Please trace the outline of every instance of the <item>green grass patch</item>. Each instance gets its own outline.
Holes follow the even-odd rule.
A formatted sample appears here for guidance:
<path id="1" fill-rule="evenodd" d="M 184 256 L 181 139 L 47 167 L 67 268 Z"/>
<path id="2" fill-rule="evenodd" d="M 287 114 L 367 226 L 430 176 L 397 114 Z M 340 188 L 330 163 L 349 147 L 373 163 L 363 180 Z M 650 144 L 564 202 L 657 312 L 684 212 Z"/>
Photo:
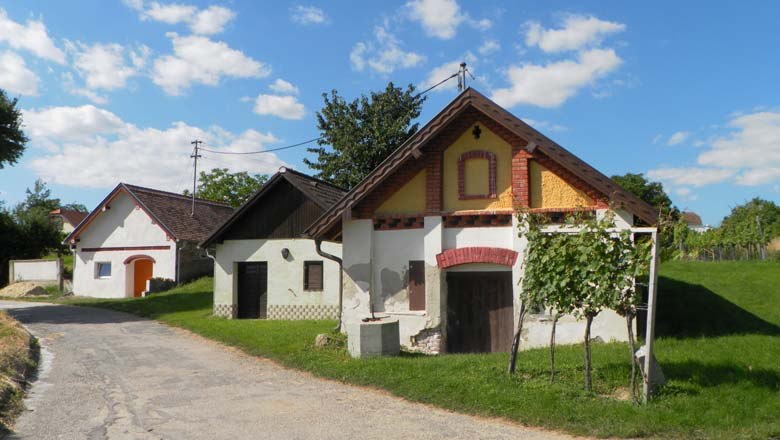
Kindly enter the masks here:
<path id="1" fill-rule="evenodd" d="M 342 347 L 313 348 L 315 335 L 332 331 L 335 321 L 290 321 L 228 320 L 212 317 L 212 279 L 202 279 L 169 292 L 140 299 L 112 300 L 65 300 L 69 303 L 109 308 L 159 320 L 239 348 L 251 354 L 273 359 L 281 364 L 335 380 L 383 389 L 404 398 L 470 414 L 501 417 L 522 423 L 583 435 L 629 437 L 679 438 L 765 439 L 780 436 L 780 263 L 669 263 L 662 266 L 659 296 L 657 356 L 669 383 L 652 403 L 643 407 L 615 397 L 627 388 L 629 371 L 627 344 L 595 344 L 593 353 L 595 393 L 582 391 L 582 346 L 563 346 L 558 348 L 556 383 L 549 385 L 548 349 L 532 350 L 520 354 L 518 375 L 511 377 L 506 374 L 507 354 L 425 356 L 407 353 L 395 358 L 352 360 Z"/>

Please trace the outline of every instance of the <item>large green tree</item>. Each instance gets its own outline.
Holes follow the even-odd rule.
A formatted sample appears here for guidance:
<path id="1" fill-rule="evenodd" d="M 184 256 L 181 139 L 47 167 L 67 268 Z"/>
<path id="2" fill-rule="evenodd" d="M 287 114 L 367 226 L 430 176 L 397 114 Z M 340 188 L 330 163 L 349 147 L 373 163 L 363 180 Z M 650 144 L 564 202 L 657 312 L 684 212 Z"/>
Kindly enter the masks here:
<path id="1" fill-rule="evenodd" d="M 14 208 L 13 217 L 16 224 L 16 233 L 18 237 L 14 258 L 39 258 L 53 251 L 63 250 L 61 242 L 63 238 L 59 225 L 51 220 L 49 213 L 53 210 L 61 207 L 60 200 L 51 196 L 51 191 L 43 180 L 37 179 L 32 189 L 28 188 L 26 192 L 26 198 Z"/>
<path id="2" fill-rule="evenodd" d="M 764 244 L 776 236 L 780 236 L 780 206 L 771 201 L 756 197 L 751 200 L 741 205 L 734 207 L 728 215 L 722 220 L 721 227 L 723 234 L 732 238 L 742 237 L 745 241 Z"/>
<path id="3" fill-rule="evenodd" d="M 230 173 L 227 168 L 215 168 L 208 172 L 200 172 L 199 177 L 197 197 L 205 199 L 220 202 L 227 203 L 234 207 L 238 207 L 243 203 L 258 189 L 264 184 L 268 177 L 267 175 L 259 174 L 250 174 L 246 172 L 242 172 Z M 191 195 L 191 191 L 185 189 L 182 194 Z"/>
<path id="4" fill-rule="evenodd" d="M 391 81 L 383 91 L 375 92 L 348 102 L 334 90 L 329 94 L 323 94 L 324 106 L 317 114 L 317 126 L 321 133 L 321 137 L 316 148 L 309 148 L 308 152 L 316 154 L 315 160 L 304 159 L 304 163 L 317 172 L 317 176 L 338 186 L 349 189 L 355 186 L 396 149 L 419 129 L 419 124 L 413 122 L 419 115 L 425 98 L 415 94 L 415 87 L 411 84 L 405 89 L 395 87 Z"/>
<path id="5" fill-rule="evenodd" d="M 0 170 L 6 165 L 14 165 L 19 159 L 23 153 L 28 139 L 22 130 L 22 116 L 21 111 L 17 108 L 18 98 L 9 99 L 5 92 L 0 89 Z"/>
<path id="6" fill-rule="evenodd" d="M 615 175 L 610 178 L 622 187 L 657 209 L 661 212 L 666 213 L 670 213 L 676 211 L 671 200 L 663 188 L 663 185 L 659 182 L 654 182 L 650 181 L 641 173 L 627 173 L 623 175 Z"/>

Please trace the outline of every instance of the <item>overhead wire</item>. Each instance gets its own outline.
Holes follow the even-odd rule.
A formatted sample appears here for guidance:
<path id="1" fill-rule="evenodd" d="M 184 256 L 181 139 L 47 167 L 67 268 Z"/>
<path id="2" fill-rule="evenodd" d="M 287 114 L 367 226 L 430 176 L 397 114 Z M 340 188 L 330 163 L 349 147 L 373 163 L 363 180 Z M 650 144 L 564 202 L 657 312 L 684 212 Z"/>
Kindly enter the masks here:
<path id="1" fill-rule="evenodd" d="M 217 154 L 230 155 L 247 155 L 271 153 L 301 146 L 309 144 L 323 139 L 323 136 L 311 139 L 291 145 L 266 150 L 252 151 L 246 152 L 224 151 L 213 150 L 201 147 L 200 150 L 201 151 Z M 459 72 L 457 72 L 413 96 L 413 99 L 416 99 L 454 78 L 458 76 Z M 473 77 L 469 71 L 469 75 Z"/>

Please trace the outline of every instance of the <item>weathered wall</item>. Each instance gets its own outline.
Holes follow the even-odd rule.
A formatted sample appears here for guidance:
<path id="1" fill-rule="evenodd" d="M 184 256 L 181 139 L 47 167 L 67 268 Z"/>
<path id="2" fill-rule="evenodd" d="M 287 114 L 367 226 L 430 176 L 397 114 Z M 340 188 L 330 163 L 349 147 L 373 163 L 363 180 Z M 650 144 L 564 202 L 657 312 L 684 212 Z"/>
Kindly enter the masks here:
<path id="1" fill-rule="evenodd" d="M 582 191 L 576 188 L 551 171 L 534 161 L 529 161 L 529 168 L 530 202 L 531 208 L 570 208 L 592 206 L 595 204 L 594 200 Z"/>
<path id="2" fill-rule="evenodd" d="M 60 269 L 60 262 L 57 260 L 41 260 L 11 260 L 9 263 L 9 283 L 21 281 L 35 281 L 56 283 L 59 281 Z"/>
<path id="3" fill-rule="evenodd" d="M 450 146 L 444 151 L 443 164 L 443 181 L 442 185 L 443 201 L 443 210 L 448 212 L 466 210 L 481 210 L 512 209 L 511 180 L 511 146 L 505 141 L 491 131 L 483 124 L 479 124 L 481 128 L 481 134 L 479 139 L 475 139 L 471 132 L 473 127 L 471 126 Z M 464 153 L 473 150 L 482 150 L 491 152 L 496 155 L 496 190 L 497 198 L 491 199 L 482 199 L 460 200 L 458 190 L 458 159 Z M 488 182 L 487 168 L 478 164 L 470 164 L 474 159 L 466 161 L 466 189 L 480 185 L 468 182 L 474 180 Z M 487 162 L 484 160 L 476 160 L 480 162 Z"/>
<path id="4" fill-rule="evenodd" d="M 453 249 L 477 246 L 504 248 L 511 248 L 513 229 L 509 226 L 505 227 L 480 227 L 446 228 L 443 229 L 443 249 Z"/>
<path id="5" fill-rule="evenodd" d="M 238 262 L 266 262 L 268 266 L 268 306 L 269 318 L 300 318 L 317 315 L 326 310 L 328 317 L 336 317 L 338 298 L 339 269 L 337 263 L 319 256 L 316 252 L 315 241 L 306 239 L 258 239 L 256 240 L 229 240 L 217 245 L 214 269 L 214 306 L 217 313 L 223 316 L 229 314 L 225 310 L 235 311 L 233 305 L 237 304 L 237 281 L 235 275 Z M 304 261 L 323 261 L 323 291 L 304 291 Z M 322 247 L 323 251 L 341 257 L 341 244 L 323 241 Z M 283 248 L 289 249 L 290 255 L 286 260 L 281 253 Z"/>
<path id="6" fill-rule="evenodd" d="M 154 259 L 153 277 L 175 278 L 176 245 L 157 224 L 124 193 L 120 193 L 110 204 L 111 208 L 101 213 L 81 235 L 74 257 L 74 269 L 73 290 L 75 295 L 108 298 L 120 298 L 132 295 L 132 264 L 125 265 L 123 260 L 134 255 L 146 255 Z M 90 252 L 82 251 L 85 248 L 132 247 L 166 246 L 170 249 L 156 250 L 109 250 Z M 106 279 L 96 278 L 95 262 L 110 262 L 112 267 L 111 277 Z"/>
<path id="7" fill-rule="evenodd" d="M 394 214 L 419 214 L 425 212 L 426 171 L 423 169 L 386 200 L 377 208 L 376 213 L 381 215 Z"/>

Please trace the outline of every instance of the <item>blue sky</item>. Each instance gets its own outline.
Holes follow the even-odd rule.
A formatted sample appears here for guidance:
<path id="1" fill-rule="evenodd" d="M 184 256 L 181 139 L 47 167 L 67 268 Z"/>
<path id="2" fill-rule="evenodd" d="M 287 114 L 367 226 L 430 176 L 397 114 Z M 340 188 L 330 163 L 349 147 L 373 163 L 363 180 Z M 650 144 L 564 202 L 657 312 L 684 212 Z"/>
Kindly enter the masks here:
<path id="1" fill-rule="evenodd" d="M 663 182 L 678 207 L 699 212 L 707 223 L 717 224 L 730 208 L 755 196 L 780 200 L 780 89 L 777 84 L 779 33 L 780 4 L 764 2 L 565 2 L 418 0 L 391 2 L 284 3 L 279 2 L 102 0 L 64 2 L 30 1 L 0 3 L 0 88 L 19 98 L 31 142 L 20 164 L 0 170 L 0 199 L 11 205 L 24 198 L 24 190 L 41 176 L 64 202 L 82 202 L 92 209 L 119 180 L 179 192 L 191 183 L 190 140 L 204 139 L 207 148 L 228 151 L 250 151 L 274 148 L 317 137 L 315 114 L 322 104 L 321 93 L 334 89 L 349 98 L 383 88 L 387 82 L 425 86 L 452 74 L 463 59 L 477 78 L 471 84 L 606 174 L 641 172 Z M 305 147 L 249 157 L 206 154 L 198 166 L 271 173 L 284 164 L 304 171 Z M 425 123 L 456 95 L 454 81 L 429 93 L 420 122 Z"/>

